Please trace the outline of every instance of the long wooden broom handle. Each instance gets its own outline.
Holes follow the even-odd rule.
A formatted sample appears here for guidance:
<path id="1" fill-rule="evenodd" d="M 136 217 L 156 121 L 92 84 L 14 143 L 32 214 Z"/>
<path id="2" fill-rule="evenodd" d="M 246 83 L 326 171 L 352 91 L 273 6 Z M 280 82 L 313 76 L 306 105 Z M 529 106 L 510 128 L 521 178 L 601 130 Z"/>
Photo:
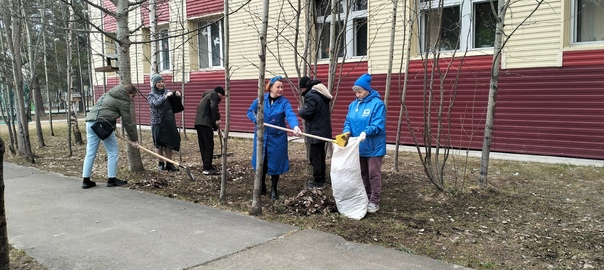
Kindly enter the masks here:
<path id="1" fill-rule="evenodd" d="M 182 167 L 179 163 L 173 160 L 169 159 L 150 150 L 144 147 L 139 144 L 138 147 L 140 149 L 156 157 L 174 164 L 179 167 Z M 132 145 L 134 143 L 129 140 L 120 135 L 119 135 L 117 131 L 114 131 L 115 135 L 119 138 L 127 142 Z"/>
<path id="2" fill-rule="evenodd" d="M 328 142 L 334 142 L 334 140 L 329 138 L 326 138 L 310 134 L 302 132 L 298 132 L 298 134 L 308 137 L 316 139 L 321 140 Z M 291 132 L 294 133 L 294 130 L 266 123 L 264 123 L 265 126 L 273 128 Z"/>

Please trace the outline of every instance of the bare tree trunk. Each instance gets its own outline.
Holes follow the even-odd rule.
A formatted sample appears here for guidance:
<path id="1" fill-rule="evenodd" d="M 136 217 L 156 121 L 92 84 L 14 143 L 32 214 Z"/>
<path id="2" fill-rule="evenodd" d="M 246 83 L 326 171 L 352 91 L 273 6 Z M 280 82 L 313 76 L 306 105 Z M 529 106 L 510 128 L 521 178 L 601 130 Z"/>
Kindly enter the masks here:
<path id="1" fill-rule="evenodd" d="M 224 202 L 226 198 L 226 181 L 227 163 L 228 137 L 230 125 L 230 73 L 229 46 L 230 34 L 229 27 L 230 23 L 229 18 L 229 8 L 228 1 L 224 1 L 224 17 L 223 22 L 224 44 L 225 44 L 224 49 L 225 89 L 225 121 L 224 133 L 218 135 L 224 137 L 219 139 L 221 139 L 223 143 L 221 146 L 221 179 L 219 199 L 220 202 Z"/>
<path id="2" fill-rule="evenodd" d="M 94 82 L 96 81 L 96 77 L 93 72 L 92 69 L 93 62 L 92 57 L 92 51 L 90 35 L 86 35 L 86 48 L 88 65 L 88 69 L 87 71 L 89 80 L 90 98 L 90 104 L 86 98 L 86 108 L 94 104 L 96 98 L 94 86 Z M 84 3 L 85 7 L 85 14 L 88 21 L 90 12 L 89 8 L 87 3 Z M 85 26 L 86 31 L 90 31 L 90 27 L 88 23 Z M 89 110 L 85 110 L 86 113 Z M 52 125 L 52 120 L 51 123 Z"/>
<path id="3" fill-rule="evenodd" d="M 37 69 L 36 69 L 38 60 L 37 57 L 38 53 L 36 48 L 40 47 L 38 45 L 33 43 L 32 35 L 29 24 L 27 22 L 25 25 L 27 41 L 29 69 L 29 75 L 27 79 L 30 91 L 30 98 L 33 96 L 35 115 L 36 132 L 38 140 L 38 146 L 41 148 L 45 146 L 45 145 L 40 118 L 45 112 L 43 105 L 42 95 L 41 94 L 37 76 Z M 28 112 L 30 115 L 31 111 L 29 109 L 29 104 L 27 106 Z"/>
<path id="4" fill-rule="evenodd" d="M 14 83 L 17 100 L 17 116 L 18 134 L 17 138 L 18 146 L 17 153 L 20 155 L 25 157 L 29 162 L 34 163 L 33 153 L 31 149 L 28 122 L 25 106 L 23 80 L 23 73 L 22 44 L 22 33 L 23 25 L 22 20 L 18 14 L 20 14 L 19 10 L 23 5 L 20 0 L 9 0 L 8 3 L 10 8 L 5 9 L 4 19 L 5 19 L 8 43 L 12 57 L 12 67 Z"/>
<path id="5" fill-rule="evenodd" d="M 79 108 L 79 104 L 75 103 L 73 96 L 74 96 L 74 92 L 80 92 L 78 90 L 81 90 L 81 65 L 79 51 L 79 40 L 74 31 L 69 35 L 70 41 L 69 45 L 70 52 L 68 57 L 70 61 L 69 60 L 70 73 L 70 84 L 68 98 L 70 117 L 69 119 L 71 124 L 74 137 L 74 143 L 78 145 L 83 145 L 82 135 L 79 128 L 79 124 L 77 116 L 77 111 Z M 72 27 L 69 29 L 75 29 L 76 16 L 72 9 L 70 9 L 71 25 Z M 73 60 L 73 55 L 77 56 L 77 70 L 75 64 Z M 75 86 L 79 84 L 79 86 L 77 90 Z M 80 75 L 78 79 L 76 75 Z"/>
<path id="6" fill-rule="evenodd" d="M 181 58 L 182 70 L 181 91 L 182 97 L 181 101 L 184 103 L 186 98 L 185 91 L 186 74 L 185 55 L 185 48 L 184 44 L 186 44 L 185 32 L 187 28 L 186 25 L 186 15 L 184 10 L 186 3 L 182 0 L 181 1 L 181 18 L 182 18 L 180 22 L 182 25 L 183 32 L 181 34 L 181 41 L 183 45 L 181 46 L 182 50 Z M 185 114 L 183 111 L 181 114 L 181 124 L 183 132 L 183 136 L 186 141 L 187 138 L 187 134 L 185 126 Z"/>
<path id="7" fill-rule="evenodd" d="M 6 112 L 8 115 L 4 115 L 4 108 L 2 111 L 3 120 L 6 124 L 8 129 L 10 142 L 9 149 L 12 155 L 17 155 L 16 150 L 18 147 L 18 145 L 16 133 L 16 129 L 14 123 L 15 120 L 14 105 L 12 101 L 12 92 L 10 87 L 4 83 L 1 85 L 7 89 L 3 89 L 3 98 L 5 101 Z"/>
<path id="8" fill-rule="evenodd" d="M 391 21 L 392 19 L 391 26 L 391 32 L 389 50 L 388 64 L 387 73 L 385 93 L 384 97 L 385 111 L 385 115 L 387 115 L 389 96 L 390 96 L 392 76 L 392 70 L 394 54 L 394 49 L 395 37 L 397 32 L 396 26 L 397 14 L 398 4 L 398 0 L 392 1 L 393 7 Z"/>
<path id="9" fill-rule="evenodd" d="M 50 91 L 48 86 L 49 82 L 48 75 L 48 64 L 46 51 L 47 51 L 46 35 L 42 35 L 44 55 L 43 54 L 44 59 L 44 63 L 45 79 L 46 90 L 49 113 L 48 112 L 51 135 L 52 136 L 54 136 L 54 133 L 52 117 L 52 104 Z M 43 29 L 45 29 L 46 21 L 45 13 L 42 13 Z"/>
<path id="10" fill-rule="evenodd" d="M 485 189 L 488 185 L 487 179 L 490 154 L 490 150 L 493 134 L 493 128 L 495 113 L 498 84 L 501 59 L 501 54 L 506 42 L 520 26 L 524 24 L 540 6 L 543 2 L 543 0 L 537 1 L 537 4 L 529 16 L 528 16 L 509 34 L 508 34 L 504 40 L 504 34 L 505 18 L 506 12 L 510 5 L 510 0 L 499 0 L 497 10 L 498 11 L 494 45 L 494 50 L 488 101 L 482 150 L 479 180 L 479 186 Z"/>
<path id="11" fill-rule="evenodd" d="M 149 16 L 150 28 L 151 50 L 151 75 L 159 73 L 158 69 L 157 52 L 158 41 L 157 28 L 157 21 L 156 0 L 149 0 Z"/>
<path id="12" fill-rule="evenodd" d="M 263 160 L 264 144 L 264 111 L 263 113 L 264 102 L 263 98 L 266 62 L 267 33 L 268 25 L 269 0 L 264 0 L 263 6 L 262 23 L 261 31 L 259 34 L 260 44 L 259 59 L 260 63 L 259 64 L 258 97 L 258 106 L 256 120 L 256 168 L 254 185 L 252 207 L 250 214 L 253 215 L 262 215 L 262 209 L 260 201 L 260 194 L 261 182 L 263 174 L 264 158 Z"/>
<path id="13" fill-rule="evenodd" d="M 403 44 L 403 51 L 405 56 L 405 73 L 404 75 L 402 92 L 400 96 L 400 102 L 401 106 L 399 111 L 399 115 L 397 123 L 397 127 L 395 149 L 395 170 L 398 171 L 399 169 L 398 163 L 399 159 L 399 153 L 400 139 L 402 127 L 403 117 L 406 110 L 405 102 L 406 98 L 406 94 L 408 82 L 411 48 L 411 42 L 415 17 L 412 15 L 408 17 L 411 18 L 408 22 L 404 27 L 406 35 L 406 40 Z M 408 5 L 404 4 L 404 13 L 403 17 L 407 19 L 407 6 Z M 416 14 L 417 4 L 412 5 L 413 10 L 412 10 L 411 14 Z M 402 68 L 402 61 L 401 63 L 401 70 Z"/>
<path id="14" fill-rule="evenodd" d="M 73 74 L 72 55 L 73 53 L 71 44 L 73 41 L 72 33 L 73 25 L 70 21 L 73 16 L 73 9 L 71 6 L 67 5 L 68 12 L 66 18 L 66 24 L 68 29 L 66 31 L 67 36 L 66 43 L 67 58 L 66 77 L 67 86 L 66 107 L 66 114 L 67 128 L 68 130 L 67 135 L 68 155 L 70 158 L 73 154 L 72 149 L 72 140 L 71 136 L 72 128 L 72 117 L 71 104 L 73 83 L 72 80 Z"/>
<path id="15" fill-rule="evenodd" d="M 7 126 L 9 134 L 10 143 L 9 147 L 11 154 L 15 155 L 16 151 L 14 145 L 15 138 L 13 130 L 14 128 L 11 124 L 11 117 L 7 117 L 7 115 L 5 115 L 5 109 L 7 113 L 9 111 L 8 106 L 10 105 L 6 104 L 6 106 L 2 105 L 2 102 L 0 102 L 0 111 L 2 115 L 3 120 Z M 4 96 L 7 96 L 4 90 L 5 89 L 0 89 L 1 93 L 4 97 L 2 99 L 7 100 Z M 1 84 L 2 88 L 4 88 L 4 83 Z"/>
<path id="16" fill-rule="evenodd" d="M 78 38 L 75 43 L 77 54 L 76 53 L 77 56 L 79 84 L 78 92 L 80 93 L 81 97 L 81 106 L 79 103 L 78 107 L 82 106 L 83 112 L 86 112 L 87 108 L 85 100 L 86 101 L 87 100 L 86 96 L 86 92 L 84 89 L 83 76 L 82 67 L 81 54 L 81 50 L 79 38 Z"/>
<path id="17" fill-rule="evenodd" d="M 5 205 L 4 193 L 5 189 L 4 178 L 4 174 L 3 159 L 5 151 L 5 146 L 4 142 L 0 137 L 0 269 L 9 269 L 9 244 L 8 240 L 7 227 Z"/>
<path id="18" fill-rule="evenodd" d="M 131 77 L 131 66 L 129 50 L 131 45 L 129 37 L 131 34 L 129 28 L 128 16 L 129 8 L 129 0 L 115 0 L 116 8 L 116 13 L 117 33 L 116 38 L 119 44 L 118 52 L 119 70 L 120 80 L 122 84 L 128 84 L 132 82 Z M 144 168 L 139 150 L 128 143 L 127 149 L 130 169 L 133 172 L 143 172 Z M 137 123 L 134 102 L 131 102 L 131 106 L 130 110 L 132 123 L 136 125 Z"/>
<path id="19" fill-rule="evenodd" d="M 45 144 L 41 122 L 41 117 L 44 113 L 45 112 L 43 103 L 42 99 L 41 90 L 38 84 L 36 83 L 36 87 L 33 89 L 34 93 L 35 120 L 37 139 L 38 137 L 38 146 L 41 148 L 46 146 Z M 37 77 L 34 77 L 33 80 L 37 81 Z"/>

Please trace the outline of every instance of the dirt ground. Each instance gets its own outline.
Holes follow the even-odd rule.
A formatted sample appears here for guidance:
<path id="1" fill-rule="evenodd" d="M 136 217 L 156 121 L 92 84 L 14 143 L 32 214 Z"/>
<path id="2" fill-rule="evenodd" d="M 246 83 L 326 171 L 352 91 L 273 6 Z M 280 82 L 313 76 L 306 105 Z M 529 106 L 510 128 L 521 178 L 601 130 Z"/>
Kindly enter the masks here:
<path id="1" fill-rule="evenodd" d="M 450 171 L 455 164 L 458 172 L 466 171 L 468 175 L 450 173 L 446 182 L 447 192 L 439 192 L 426 178 L 417 153 L 401 152 L 399 159 L 400 172 L 394 170 L 394 155 L 390 151 L 384 160 L 382 201 L 378 213 L 369 214 L 359 222 L 339 215 L 329 187 L 323 190 L 308 190 L 304 188 L 306 181 L 311 179 L 306 163 L 304 145 L 297 140 L 289 143 L 290 171 L 282 176 L 279 185 L 281 198 L 273 203 L 268 196 L 261 196 L 263 210 L 260 219 L 281 222 L 305 228 L 311 228 L 339 235 L 350 241 L 387 247 L 477 269 L 604 269 L 604 168 L 492 160 L 489 167 L 489 190 L 477 189 L 479 161 L 472 158 L 456 157 L 451 159 L 448 166 Z M 182 168 L 179 172 L 157 172 L 157 159 L 141 151 L 146 172 L 139 174 L 130 173 L 126 165 L 120 167 L 118 177 L 130 181 L 127 187 L 237 212 L 248 213 L 251 207 L 254 172 L 250 164 L 252 149 L 251 139 L 232 138 L 228 140 L 229 150 L 227 165 L 225 201 L 219 202 L 221 176 L 204 176 L 201 172 L 200 156 L 195 133 L 188 131 L 182 142 L 182 151 L 172 158 L 189 167 L 196 180 L 192 182 Z M 72 145 L 72 156 L 68 156 L 66 130 L 55 126 L 55 136 L 51 136 L 48 127 L 44 131 L 46 147 L 38 148 L 35 128 L 30 130 L 36 164 L 28 164 L 21 158 L 12 156 L 7 149 L 5 160 L 80 178 L 85 145 Z M 106 156 L 102 146 L 95 163 L 92 180 L 106 182 Z M 120 165 L 127 164 L 126 144 L 120 141 Z M 142 147 L 152 148 L 150 133 L 143 131 Z M 0 129 L 4 142 L 9 145 L 7 132 Z M 220 141 L 215 136 L 216 150 L 219 154 Z M 215 165 L 222 167 L 221 159 L 214 159 Z"/>

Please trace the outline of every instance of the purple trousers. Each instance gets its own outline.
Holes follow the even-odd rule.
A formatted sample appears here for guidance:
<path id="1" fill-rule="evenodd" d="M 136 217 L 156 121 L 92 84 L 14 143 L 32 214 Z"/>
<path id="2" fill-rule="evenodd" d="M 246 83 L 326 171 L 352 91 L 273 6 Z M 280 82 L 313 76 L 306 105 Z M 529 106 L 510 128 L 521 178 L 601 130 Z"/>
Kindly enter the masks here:
<path id="1" fill-rule="evenodd" d="M 369 202 L 374 204 L 379 205 L 382 186 L 382 177 L 381 168 L 382 164 L 383 156 L 377 157 L 360 157 L 360 163 L 362 179 L 367 193 L 369 198 Z"/>

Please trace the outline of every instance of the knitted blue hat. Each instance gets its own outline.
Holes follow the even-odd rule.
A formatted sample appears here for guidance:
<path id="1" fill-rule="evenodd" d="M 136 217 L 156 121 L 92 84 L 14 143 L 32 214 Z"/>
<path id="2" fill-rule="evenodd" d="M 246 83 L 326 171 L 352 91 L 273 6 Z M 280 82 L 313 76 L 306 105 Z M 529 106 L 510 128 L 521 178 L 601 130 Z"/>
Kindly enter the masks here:
<path id="1" fill-rule="evenodd" d="M 150 83 L 151 81 L 151 87 L 155 87 L 155 86 L 159 81 L 163 80 L 162 76 L 158 74 L 154 74 L 151 78 Z"/>
<path id="2" fill-rule="evenodd" d="M 361 75 L 356 81 L 355 80 L 354 86 L 358 86 L 370 92 L 373 91 L 376 91 L 371 88 L 371 86 L 372 76 L 368 73 Z"/>

